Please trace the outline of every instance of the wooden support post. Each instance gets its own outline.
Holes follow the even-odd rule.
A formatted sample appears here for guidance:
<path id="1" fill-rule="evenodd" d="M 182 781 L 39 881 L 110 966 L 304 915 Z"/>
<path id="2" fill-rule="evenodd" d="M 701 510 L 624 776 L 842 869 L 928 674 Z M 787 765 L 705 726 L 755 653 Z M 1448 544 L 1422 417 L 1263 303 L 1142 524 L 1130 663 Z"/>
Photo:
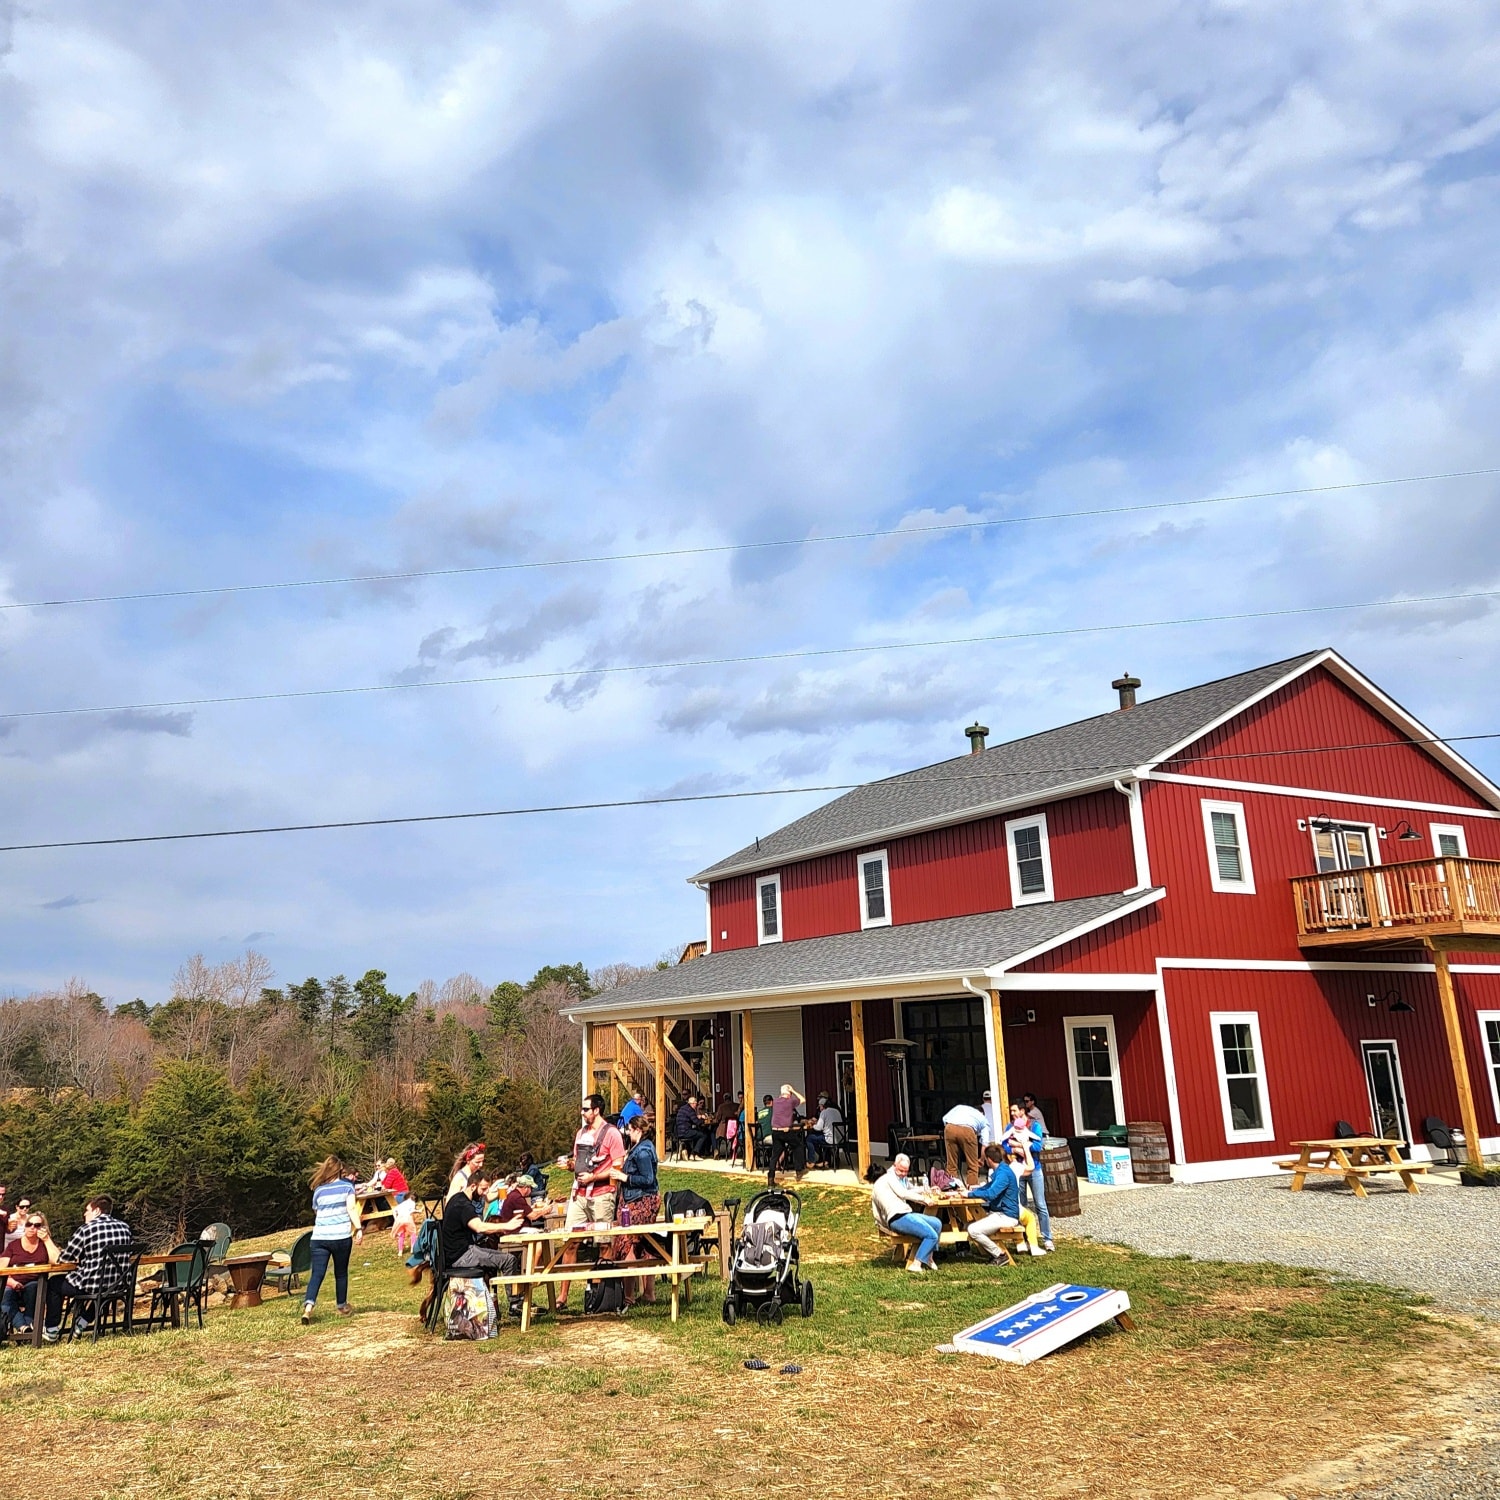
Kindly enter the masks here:
<path id="1" fill-rule="evenodd" d="M 1457 1089 L 1462 1123 L 1470 1163 L 1475 1166 L 1483 1166 L 1483 1154 L 1476 1111 L 1453 984 L 1446 950 L 1433 947 L 1438 992 L 1455 1084 Z"/>
<path id="2" fill-rule="evenodd" d="M 666 1151 L 666 1122 L 667 1116 L 666 1083 L 665 1018 L 657 1017 L 653 1024 L 654 1104 L 655 1126 L 655 1144 L 658 1160 L 664 1160 Z"/>
<path id="3" fill-rule="evenodd" d="M 850 1001 L 851 1014 L 851 1042 L 853 1054 L 857 1140 L 857 1162 L 859 1179 L 863 1182 L 871 1164 L 870 1117 L 866 1049 L 862 1000 Z"/>
<path id="4" fill-rule="evenodd" d="M 997 1098 L 993 1101 L 995 1118 L 998 1130 L 1002 1130 L 1009 1124 L 1009 1105 L 1010 1101 L 1000 992 L 992 988 L 989 993 L 995 1052 Z"/>
<path id="5" fill-rule="evenodd" d="M 742 1046 L 742 1080 L 746 1120 L 744 1134 L 745 1167 L 753 1172 L 756 1168 L 754 1125 L 757 1116 L 758 1104 L 755 1079 L 752 1012 L 748 1010 L 741 1013 Z"/>
<path id="6" fill-rule="evenodd" d="M 594 1028 L 593 1023 L 584 1022 L 583 1031 L 582 1058 L 582 1082 L 581 1095 L 586 1096 L 594 1091 L 593 1070 L 594 1054 L 593 1038 Z"/>

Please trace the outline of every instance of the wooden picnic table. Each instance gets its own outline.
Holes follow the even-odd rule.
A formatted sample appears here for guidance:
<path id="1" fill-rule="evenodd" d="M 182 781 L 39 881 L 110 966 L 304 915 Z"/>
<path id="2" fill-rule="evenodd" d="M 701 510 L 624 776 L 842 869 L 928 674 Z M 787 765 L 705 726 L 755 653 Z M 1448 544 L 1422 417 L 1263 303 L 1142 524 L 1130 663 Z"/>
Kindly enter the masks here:
<path id="1" fill-rule="evenodd" d="M 393 1223 L 395 1218 L 395 1192 L 382 1188 L 356 1190 L 355 1196 L 359 1212 L 359 1227 L 363 1228 L 368 1222 L 384 1219 Z"/>
<path id="2" fill-rule="evenodd" d="M 1361 1198 L 1367 1197 L 1363 1178 L 1388 1172 L 1398 1175 L 1409 1193 L 1418 1193 L 1413 1174 L 1428 1171 L 1428 1163 L 1412 1163 L 1402 1158 L 1399 1149 L 1407 1143 L 1400 1139 L 1368 1136 L 1290 1142 L 1301 1151 L 1297 1159 L 1276 1161 L 1277 1168 L 1294 1173 L 1290 1191 L 1301 1192 L 1309 1175 L 1340 1177 Z"/>
<path id="3" fill-rule="evenodd" d="M 47 1284 L 49 1277 L 54 1274 L 65 1274 L 77 1269 L 77 1263 L 57 1262 L 38 1265 L 11 1267 L 5 1269 L 4 1275 L 20 1278 L 30 1276 L 39 1278 L 31 1340 L 33 1347 L 42 1347 Z"/>
<path id="4" fill-rule="evenodd" d="M 945 1225 L 939 1236 L 939 1248 L 971 1244 L 967 1231 L 969 1224 L 990 1214 L 993 1210 L 982 1200 L 963 1190 L 942 1191 L 929 1189 L 922 1194 L 922 1201 Z M 1012 1229 L 999 1229 L 990 1237 L 1000 1244 L 1008 1262 L 1013 1263 L 1011 1247 L 1024 1239 L 1024 1233 L 1018 1226 Z"/>
<path id="5" fill-rule="evenodd" d="M 499 1237 L 498 1245 L 520 1253 L 522 1263 L 519 1273 L 508 1275 L 498 1273 L 490 1278 L 510 1296 L 510 1289 L 519 1289 L 522 1296 L 521 1332 L 530 1330 L 535 1288 L 545 1286 L 550 1311 L 556 1312 L 556 1288 L 559 1283 L 628 1277 L 658 1276 L 671 1281 L 671 1321 L 678 1321 L 680 1297 L 688 1291 L 689 1278 L 702 1270 L 701 1261 L 686 1256 L 687 1235 L 703 1232 L 715 1222 L 705 1216 L 640 1225 L 623 1226 L 586 1224 L 563 1229 L 521 1232 Z M 660 1261 L 595 1264 L 561 1261 L 567 1245 L 591 1241 L 605 1241 L 625 1236 L 640 1236 L 667 1243 L 668 1255 Z"/>
<path id="6" fill-rule="evenodd" d="M 235 1309 L 259 1306 L 262 1301 L 261 1292 L 265 1270 L 271 1259 L 270 1253 L 252 1253 L 227 1258 L 215 1264 L 215 1270 L 227 1272 L 234 1287 L 229 1306 Z"/>

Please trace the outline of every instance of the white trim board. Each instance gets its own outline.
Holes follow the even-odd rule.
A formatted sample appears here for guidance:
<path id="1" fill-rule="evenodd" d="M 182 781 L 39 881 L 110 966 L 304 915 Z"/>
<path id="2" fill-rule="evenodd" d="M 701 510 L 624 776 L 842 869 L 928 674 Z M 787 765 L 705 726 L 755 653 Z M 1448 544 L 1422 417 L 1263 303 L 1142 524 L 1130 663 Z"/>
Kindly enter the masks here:
<path id="1" fill-rule="evenodd" d="M 1112 922 L 1125 918 L 1164 898 L 1166 891 L 1165 887 L 1156 887 L 1126 905 L 1094 918 L 985 970 L 986 976 L 994 981 L 1016 967 Z"/>
<path id="2" fill-rule="evenodd" d="M 1154 974 L 1133 972 L 1127 973 L 1038 974 L 1034 973 L 1018 974 L 1002 973 L 991 985 L 1003 994 L 1012 992 L 1155 991 L 1159 982 Z"/>
<path id="3" fill-rule="evenodd" d="M 1143 779 L 1165 783 L 1253 792 L 1291 797 L 1319 799 L 1356 805 L 1389 807 L 1401 810 L 1433 812 L 1484 819 L 1500 819 L 1500 811 L 1481 808 L 1469 808 L 1401 799 L 1364 796 L 1337 791 L 1242 781 L 1233 779 L 1164 772 L 1148 772 Z"/>

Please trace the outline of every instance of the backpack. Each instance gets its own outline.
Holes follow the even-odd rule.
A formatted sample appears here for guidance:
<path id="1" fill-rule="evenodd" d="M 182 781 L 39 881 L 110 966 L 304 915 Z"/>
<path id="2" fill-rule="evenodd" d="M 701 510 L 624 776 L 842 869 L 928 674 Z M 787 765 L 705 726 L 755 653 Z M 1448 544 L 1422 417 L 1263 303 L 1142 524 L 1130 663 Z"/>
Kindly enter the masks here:
<path id="1" fill-rule="evenodd" d="M 585 1314 L 602 1313 L 618 1313 L 624 1310 L 625 1302 L 623 1281 L 617 1278 L 589 1282 L 586 1287 L 584 1297 L 584 1310 Z"/>

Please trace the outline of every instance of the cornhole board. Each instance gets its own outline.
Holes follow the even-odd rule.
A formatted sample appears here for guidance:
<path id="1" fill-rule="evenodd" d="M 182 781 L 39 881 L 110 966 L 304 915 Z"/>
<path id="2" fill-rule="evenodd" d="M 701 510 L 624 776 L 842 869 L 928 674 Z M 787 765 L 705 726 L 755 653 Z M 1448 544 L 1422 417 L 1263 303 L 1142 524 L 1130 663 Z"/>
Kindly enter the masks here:
<path id="1" fill-rule="evenodd" d="M 1024 1365 L 1054 1351 L 1092 1329 L 1119 1318 L 1123 1327 L 1130 1328 L 1128 1294 L 1111 1289 L 1065 1284 L 1057 1284 L 961 1331 L 952 1341 L 957 1349 Z"/>

